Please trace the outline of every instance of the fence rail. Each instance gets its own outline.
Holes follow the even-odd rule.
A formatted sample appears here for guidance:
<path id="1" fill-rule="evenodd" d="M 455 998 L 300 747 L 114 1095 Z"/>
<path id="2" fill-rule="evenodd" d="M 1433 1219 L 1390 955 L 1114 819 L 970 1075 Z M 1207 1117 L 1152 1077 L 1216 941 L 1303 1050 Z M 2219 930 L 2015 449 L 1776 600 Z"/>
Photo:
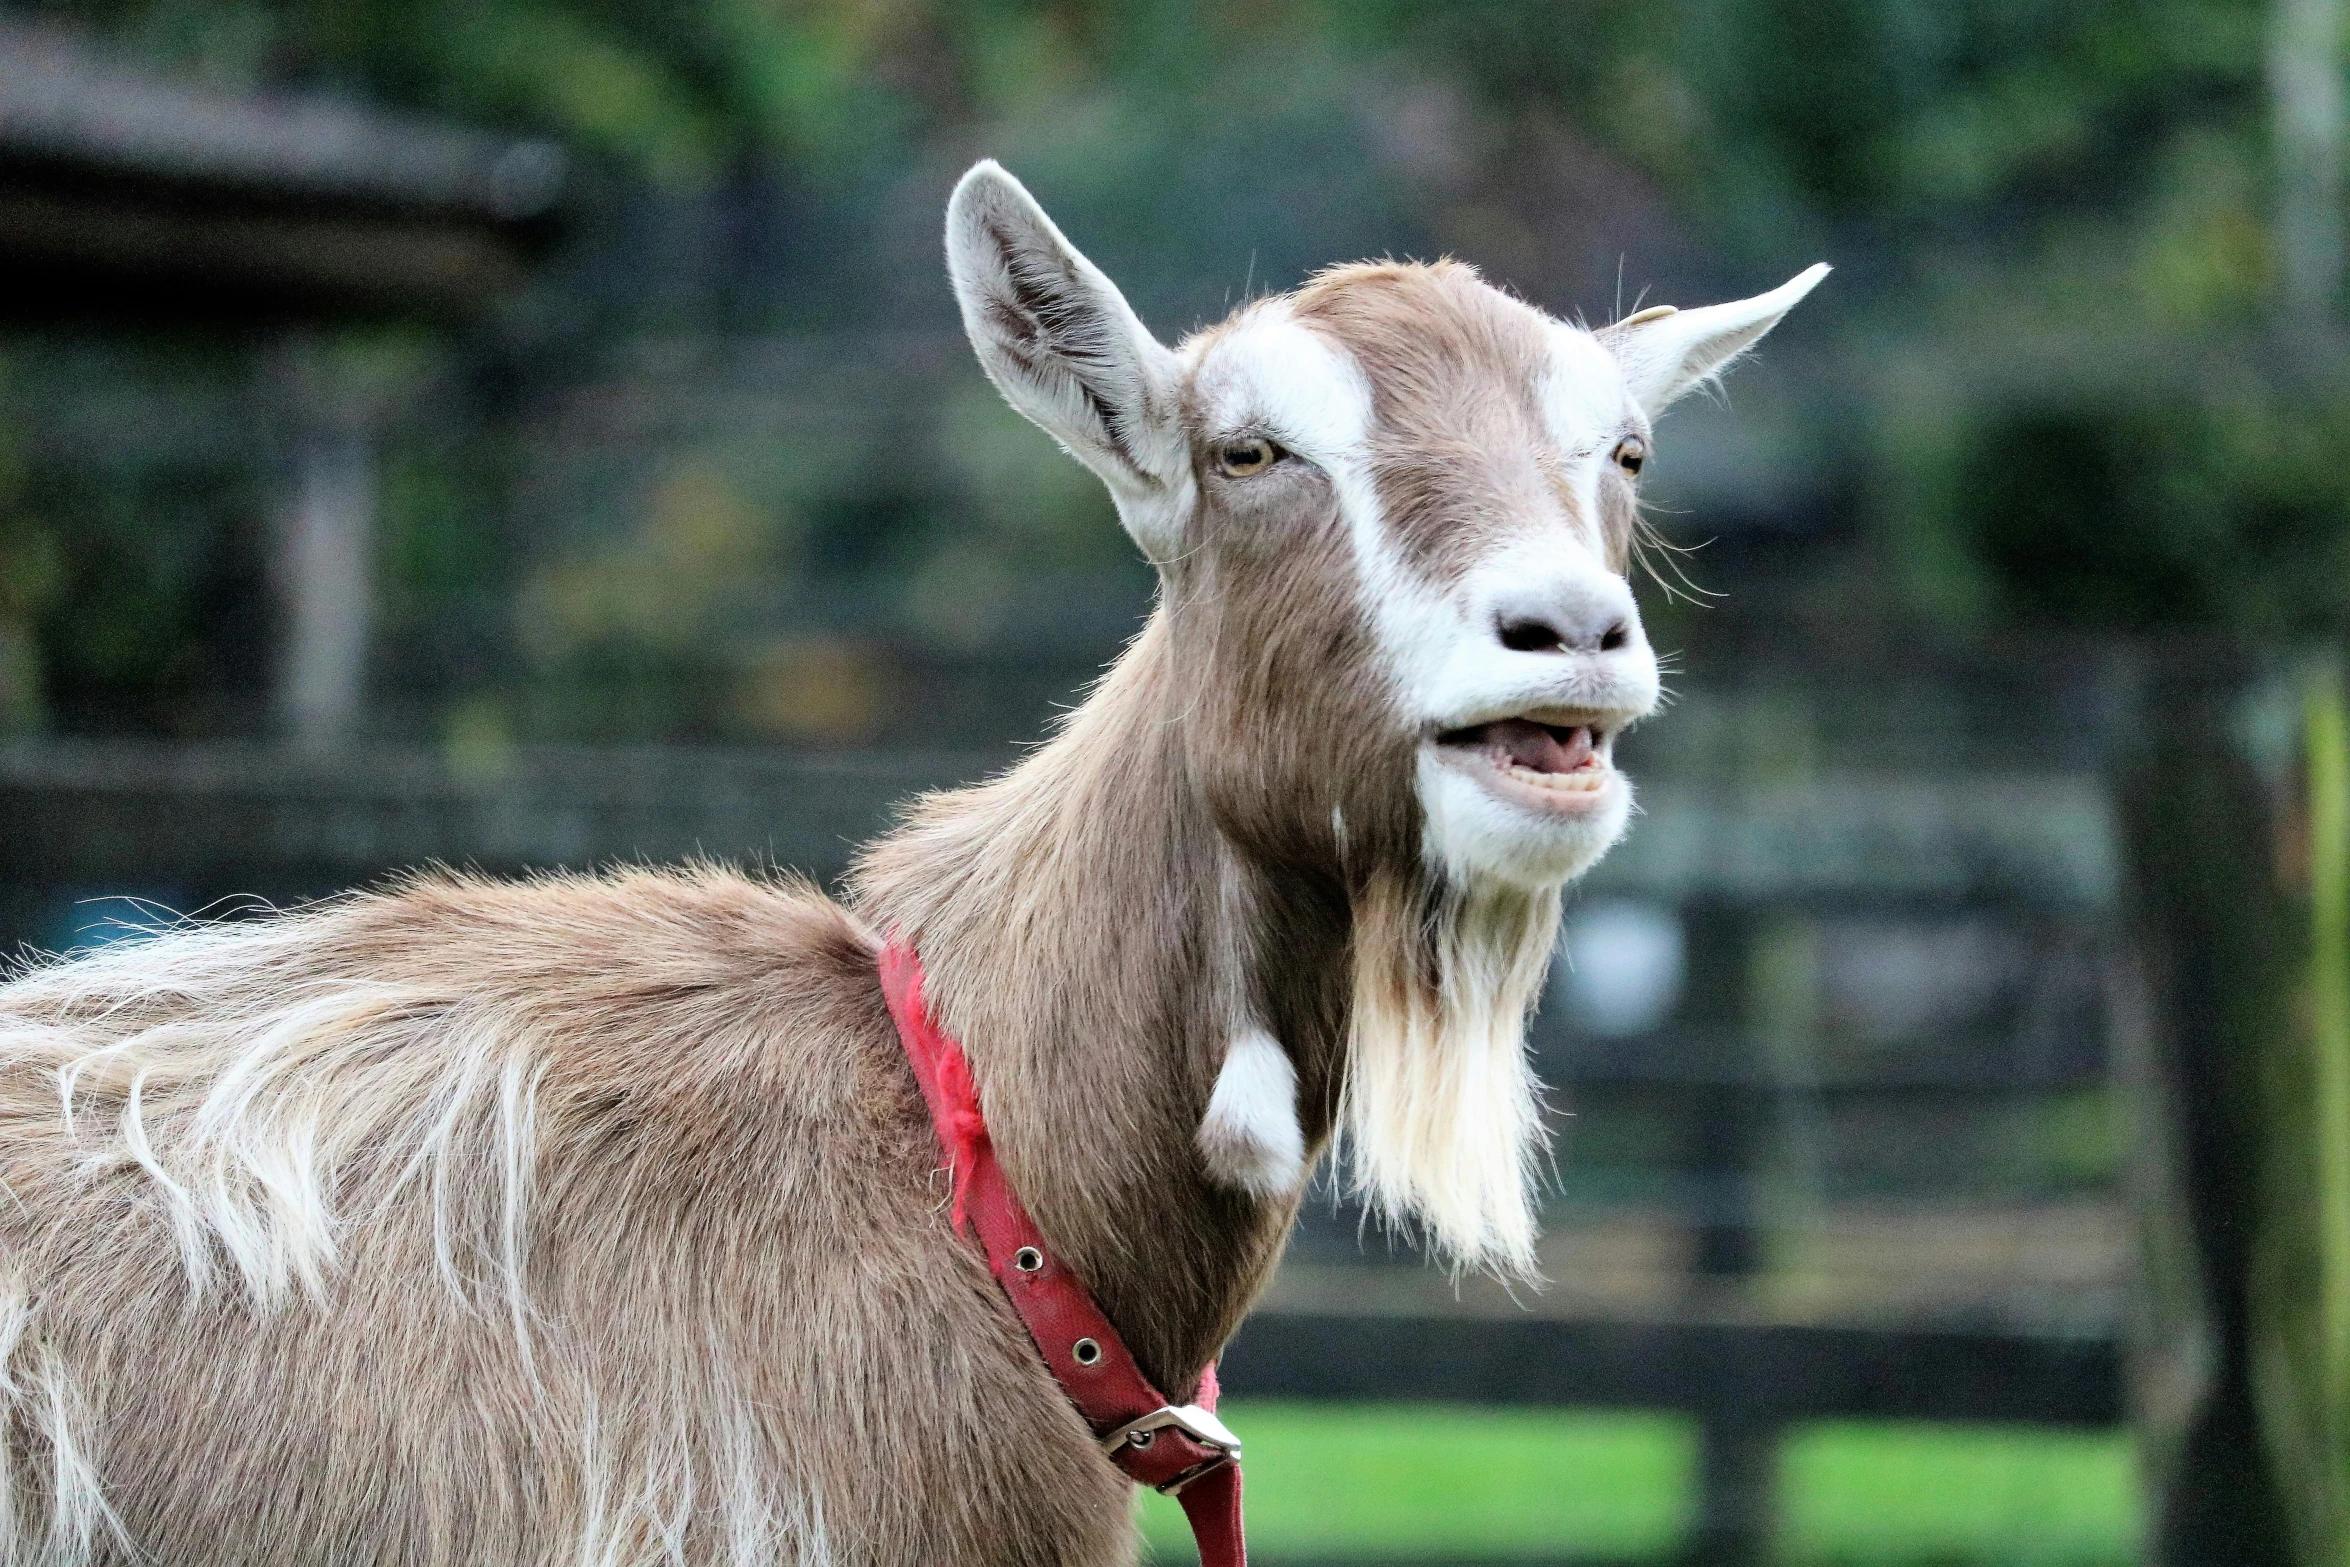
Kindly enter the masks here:
<path id="1" fill-rule="evenodd" d="M 1312 1399 L 1397 1400 L 1668 1409 L 1694 1414 L 1710 1424 L 1733 1420 L 1776 1425 L 1811 1419 L 1869 1417 L 2109 1426 L 2124 1418 L 2123 1374 L 2118 1346 L 2110 1337 L 1976 1330 L 1715 1322 L 1259 1313 L 1230 1346 L 1222 1368 L 1228 1384 L 1251 1395 Z"/>
<path id="2" fill-rule="evenodd" d="M 1984 1301 L 1975 1315 L 1922 1322 L 1802 1321 L 1693 1308 L 1733 1299 L 1764 1265 L 1763 1175 L 1776 1125 L 1823 1126 L 1836 1107 L 1988 1106 L 2099 1089 L 2110 1053 L 2067 1014 L 2032 1048 L 1975 1048 L 1967 1038 L 1921 1054 L 1789 1065 L 1785 1028 L 1719 1005 L 1632 1039 L 1579 1039 L 1546 1016 L 1535 1043 L 1580 1108 L 1627 1106 L 1682 1123 L 1677 1157 L 1705 1200 L 1681 1205 L 1692 1288 L 1641 1308 L 1525 1315 L 1370 1307 L 1413 1292 L 1364 1290 L 1335 1311 L 1276 1295 L 1232 1344 L 1226 1370 L 1235 1390 L 1281 1396 L 1636 1406 L 1690 1413 L 1704 1431 L 1696 1562 L 1749 1563 L 1768 1555 L 1779 1430 L 1791 1421 L 1853 1415 L 2107 1425 L 2124 1415 L 2118 1324 L 2091 1311 L 2051 1330 Z M 121 890 L 198 902 L 242 892 L 280 900 L 324 893 L 431 860 L 501 871 L 703 856 L 764 862 L 832 878 L 908 795 L 984 776 L 1013 753 L 519 750 L 457 757 L 415 748 L 322 756 L 251 746 L 40 742 L 0 747 L 0 933 L 21 940 L 53 926 L 59 898 Z M 1640 825 L 1578 894 L 1694 911 L 1714 947 L 1691 984 L 1727 993 L 1753 986 L 1757 953 L 1783 964 L 1789 921 L 1976 918 L 2064 936 L 2093 961 L 2119 902 L 2120 867 L 2106 791 L 2092 774 L 1971 774 L 1962 781 L 1836 772 L 1789 784 L 1648 783 Z M 1300 1250 L 1329 1249 L 1310 1227 Z"/>
<path id="3" fill-rule="evenodd" d="M 709 855 L 749 857 L 830 875 L 914 792 L 970 781 L 1007 762 L 1012 753 L 525 749 L 459 761 L 427 749 L 384 749 L 320 757 L 268 746 L 48 741 L 0 746 L 0 876 L 203 878 L 239 872 L 364 875 L 435 859 L 505 869 Z M 1635 892 L 1671 901 L 1818 903 L 1984 902 L 2096 912 L 2114 905 L 2119 877 L 2105 795 L 2093 778 L 2063 775 L 1970 778 L 1964 789 L 1909 778 L 1831 775 L 1798 786 L 1646 785 L 1640 826 L 1584 884 L 1588 893 Z"/>

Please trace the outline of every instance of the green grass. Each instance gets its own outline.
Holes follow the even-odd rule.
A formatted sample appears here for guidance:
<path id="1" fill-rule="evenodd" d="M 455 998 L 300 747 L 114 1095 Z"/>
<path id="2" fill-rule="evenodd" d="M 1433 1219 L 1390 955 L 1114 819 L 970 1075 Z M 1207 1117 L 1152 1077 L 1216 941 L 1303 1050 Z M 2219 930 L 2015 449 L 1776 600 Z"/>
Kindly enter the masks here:
<path id="1" fill-rule="evenodd" d="M 1689 1421 L 1661 1414 L 1231 1401 L 1225 1414 L 1248 1443 L 1247 1494 L 1252 1556 L 1273 1567 L 1283 1562 L 1667 1560 L 1692 1520 L 1696 1431 Z M 1807 1567 L 2123 1567 L 2138 1559 L 2133 1448 L 2126 1434 L 1874 1422 L 1815 1425 L 1791 1432 L 1782 1455 L 1782 1560 Z M 1189 1532 L 1174 1501 L 1146 1496 L 1142 1524 L 1157 1563 L 1190 1562 Z"/>
<path id="2" fill-rule="evenodd" d="M 1540 1557 L 1572 1541 L 1578 1553 L 1629 1559 L 1664 1552 L 1684 1529 L 1693 1436 L 1687 1423 L 1669 1416 L 1395 1405 L 1323 1405 L 1233 1400 L 1224 1411 L 1246 1444 L 1245 1489 L 1253 1559 Z M 1160 1562 L 1189 1560 L 1189 1533 L 1176 1503 L 1153 1495 L 1146 1500 L 1145 1532 Z"/>
<path id="3" fill-rule="evenodd" d="M 2126 1433 L 2082 1433 L 1918 1423 L 1856 1422 L 1806 1426 L 1792 1435 L 1782 1452 L 1784 1559 L 1798 1563 L 1996 1564 L 2000 1567 L 2116 1567 L 2139 1559 L 2139 1535 L 2134 1446 Z"/>

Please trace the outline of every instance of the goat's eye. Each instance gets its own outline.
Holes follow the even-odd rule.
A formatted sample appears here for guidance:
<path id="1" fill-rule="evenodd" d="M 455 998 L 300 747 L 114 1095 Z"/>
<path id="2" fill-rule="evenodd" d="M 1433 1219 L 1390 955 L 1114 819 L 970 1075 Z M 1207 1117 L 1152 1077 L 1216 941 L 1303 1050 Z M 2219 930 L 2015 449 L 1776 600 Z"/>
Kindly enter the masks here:
<path id="1" fill-rule="evenodd" d="M 1635 435 L 1620 442 L 1614 453 L 1614 459 L 1628 475 L 1638 475 L 1647 457 L 1647 449 L 1644 441 Z"/>
<path id="2" fill-rule="evenodd" d="M 1263 472 L 1277 462 L 1285 454 L 1276 444 L 1259 436 L 1225 442 L 1217 449 L 1216 464 L 1219 471 L 1229 477 L 1247 477 Z"/>

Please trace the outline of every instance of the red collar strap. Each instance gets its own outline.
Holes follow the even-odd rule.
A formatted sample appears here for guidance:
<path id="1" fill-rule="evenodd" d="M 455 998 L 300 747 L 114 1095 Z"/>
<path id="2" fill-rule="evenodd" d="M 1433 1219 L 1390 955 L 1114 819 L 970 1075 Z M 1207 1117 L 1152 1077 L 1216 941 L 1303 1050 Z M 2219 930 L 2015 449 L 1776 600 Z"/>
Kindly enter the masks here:
<path id="1" fill-rule="evenodd" d="M 924 1004 L 922 964 L 912 947 L 892 939 L 879 958 L 881 980 L 900 1037 L 932 1116 L 951 1172 L 953 1228 L 977 1239 L 998 1282 L 1054 1376 L 1113 1462 L 1133 1480 L 1178 1496 L 1193 1530 L 1203 1567 L 1245 1567 L 1238 1442 L 1213 1414 L 1218 1389 L 1212 1364 L 1203 1374 L 1196 1405 L 1175 1406 L 1142 1374 L 1115 1328 L 1082 1284 L 1052 1252 L 996 1160 L 967 1059 L 957 1041 L 937 1026 Z"/>

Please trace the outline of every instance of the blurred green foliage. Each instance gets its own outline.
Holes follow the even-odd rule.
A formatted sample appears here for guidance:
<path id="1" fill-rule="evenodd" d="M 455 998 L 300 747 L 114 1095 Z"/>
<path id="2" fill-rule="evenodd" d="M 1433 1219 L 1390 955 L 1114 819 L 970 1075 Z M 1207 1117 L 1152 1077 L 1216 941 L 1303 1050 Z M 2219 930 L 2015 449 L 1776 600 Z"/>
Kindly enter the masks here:
<path id="1" fill-rule="evenodd" d="M 1681 297 L 1769 284 L 1819 255 L 1840 274 L 1773 342 L 1768 455 L 1701 493 L 1677 491 L 1670 431 L 1658 477 L 1699 539 L 1728 511 L 1823 528 L 1840 542 L 1821 601 L 1882 637 L 1923 617 L 1961 639 L 2033 626 L 2273 640 L 2337 634 L 2350 614 L 2350 383 L 2338 329 L 2280 321 L 2262 4 L 2249 0 L 1260 0 L 39 0 L 19 10 L 87 27 L 160 65 L 226 85 L 326 86 L 383 105 L 560 137 L 601 174 L 573 255 L 504 325 L 582 366 L 632 336 L 953 329 L 931 237 L 944 181 L 981 151 L 1012 161 L 1163 332 L 1182 328 L 1328 260 L 1383 250 L 1464 253 L 1551 307 L 1607 313 L 1618 266 Z M 966 654 L 1021 617 L 1011 579 L 1033 568 L 1114 571 L 1105 506 L 1037 435 L 1004 425 L 965 363 L 949 375 L 918 451 L 876 435 L 689 449 L 566 501 L 560 549 L 496 509 L 511 455 L 423 443 L 392 457 L 385 485 L 387 627 L 420 648 L 479 642 L 451 699 L 476 718 L 501 656 L 527 664 L 532 691 L 503 720 L 546 735 L 870 735 L 895 676 L 822 615 L 788 627 L 743 609 L 795 584 L 898 582 L 892 624 Z M 201 621 L 204 566 L 243 549 L 202 501 L 180 509 L 179 598 L 128 603 L 139 583 L 55 587 L 0 520 L 0 577 L 42 600 L 56 649 L 7 690 L 102 690 L 125 658 L 96 620 L 137 611 L 150 660 L 219 664 L 218 650 L 163 652 L 158 627 Z M 708 560 L 677 558 L 665 497 L 698 483 L 728 490 L 740 530 Z M 869 713 L 795 714 L 761 669 L 863 669 Z M 148 488 L 48 515 L 102 555 L 113 514 L 172 512 Z M 1701 618 L 1658 605 L 1667 645 L 1701 646 Z M 611 589 L 652 570 L 675 582 L 654 604 Z M 0 476 L 1 520 L 38 506 Z"/>
<path id="2" fill-rule="evenodd" d="M 1608 5 L 1527 0 L 1262 0 L 462 0 L 42 0 L 26 9 L 90 23 L 155 60 L 228 83 L 325 82 L 386 102 L 550 132 L 655 179 L 710 179 L 741 155 L 770 151 L 821 171 L 1007 121 L 1057 118 L 1106 95 L 1173 129 L 1198 116 L 1198 104 L 1284 97 L 1315 64 L 1453 77 L 1502 118 L 1570 121 L 1714 222 L 1782 244 L 1788 230 L 1841 223 L 1979 239 L 1986 216 L 2004 219 L 1996 248 L 2026 249 L 2047 217 L 2130 222 L 2155 242 L 2169 224 L 2222 225 L 2200 198 L 2217 166 L 2238 161 L 2210 138 L 2258 128 L 2263 8 L 2242 0 L 1824 0 L 1638 0 Z M 2233 288 L 2256 296 L 2263 284 L 2256 220 L 2245 235 L 2255 275 Z M 1906 258 L 1929 269 L 1956 259 L 1940 249 Z M 1221 170 L 1228 187 L 1246 187 L 1247 170 Z"/>
<path id="3" fill-rule="evenodd" d="M 0 352 L 0 734 L 38 728 L 54 708 L 70 708 L 91 725 L 194 736 L 220 727 L 225 705 L 257 690 L 265 679 L 266 629 L 241 613 L 248 586 L 266 573 L 267 479 L 256 467 L 172 443 L 73 441 L 71 461 L 38 460 L 17 411 L 88 372 L 88 363 L 22 349 Z M 245 382 L 235 357 L 176 348 L 134 355 L 182 386 Z"/>

